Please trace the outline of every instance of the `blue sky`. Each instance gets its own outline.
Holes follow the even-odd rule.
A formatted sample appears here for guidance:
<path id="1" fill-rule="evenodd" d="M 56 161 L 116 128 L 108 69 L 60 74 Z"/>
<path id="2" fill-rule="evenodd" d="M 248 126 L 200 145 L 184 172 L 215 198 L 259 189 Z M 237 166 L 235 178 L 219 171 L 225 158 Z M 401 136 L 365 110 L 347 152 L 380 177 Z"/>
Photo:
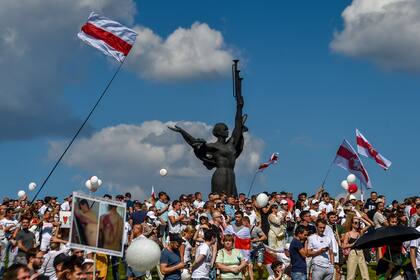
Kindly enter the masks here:
<path id="1" fill-rule="evenodd" d="M 18 190 L 27 188 L 28 182 L 35 181 L 39 185 L 47 175 L 64 145 L 93 104 L 115 69 L 115 63 L 92 48 L 78 41 L 75 35 L 91 10 L 95 9 L 110 17 L 142 30 L 137 40 L 144 44 L 148 43 L 143 31 L 147 28 L 163 41 L 180 27 L 190 31 L 195 22 L 209 25 L 203 32 L 220 32 L 224 45 L 216 48 L 231 57 L 239 57 L 244 78 L 243 91 L 251 138 L 249 153 L 244 155 L 244 162 L 251 158 L 252 151 L 260 157 L 248 162 L 254 164 L 267 159 L 272 152 L 280 152 L 280 162 L 257 178 L 254 190 L 312 192 L 319 186 L 343 138 L 355 143 L 354 128 L 359 128 L 377 149 L 394 163 L 386 173 L 370 159 L 363 159 L 370 175 L 374 189 L 390 198 L 400 199 L 418 193 L 419 174 L 416 169 L 416 153 L 411 153 L 420 135 L 418 127 L 419 86 L 417 62 L 419 58 L 420 40 L 415 41 L 403 26 L 414 26 L 415 15 L 408 15 L 406 22 L 396 24 L 391 12 L 398 8 L 389 0 L 386 4 L 362 5 L 364 1 L 335 1 L 323 6 L 313 1 L 244 1 L 240 3 L 216 1 L 125 1 L 98 6 L 94 5 L 71 7 L 68 18 L 73 12 L 75 20 L 60 17 L 60 12 L 68 11 L 68 3 L 61 1 L 51 10 L 42 9 L 44 2 L 35 0 L 32 7 L 9 3 L 8 37 L 2 38 L 0 45 L 8 43 L 10 48 L 0 53 L 1 81 L 7 85 L 0 93 L 6 104 L 0 110 L 4 123 L 0 146 L 2 164 L 0 196 L 15 196 Z M 150 71 L 157 63 L 146 55 L 131 55 L 80 139 L 81 145 L 70 150 L 68 156 L 55 172 L 40 195 L 55 194 L 61 197 L 73 191 L 84 189 L 83 183 L 90 175 L 99 175 L 105 184 L 97 193 L 131 191 L 141 196 L 150 192 L 151 185 L 174 194 L 208 189 L 210 173 L 181 148 L 182 141 L 166 132 L 176 153 L 186 153 L 170 160 L 164 159 L 172 150 L 156 160 L 152 154 L 143 154 L 145 147 L 134 144 L 128 162 L 118 153 L 119 147 L 129 147 L 132 140 L 146 141 L 143 134 L 148 128 L 137 129 L 147 121 L 158 121 L 161 129 L 169 122 L 190 121 L 186 125 L 194 132 L 207 134 L 212 124 L 222 121 L 233 124 L 234 111 L 230 75 L 225 66 L 231 62 L 224 62 L 220 68 L 207 69 L 206 64 L 196 72 L 187 69 L 202 57 L 193 58 L 185 64 L 181 77 Z M 22 36 L 42 27 L 19 24 L 16 17 L 30 8 L 65 27 L 65 32 L 54 31 L 46 51 L 36 36 Z M 339 184 L 348 174 L 336 166 L 326 181 L 327 190 L 334 195 L 344 192 Z M 239 191 L 246 192 L 253 174 L 253 167 L 245 163 L 237 165 Z M 382 37 L 381 25 L 388 30 L 395 28 L 397 36 Z M 361 24 L 357 19 L 371 17 L 376 29 Z M 158 176 L 159 166 L 168 168 L 168 176 L 163 178 Z M 10 42 L 21 43 L 22 53 L 10 47 Z M 21 87 L 23 93 L 10 96 Z M 150 142 L 149 149 L 160 145 Z M 342 13 L 347 7 L 349 12 L 342 17 Z M 107 135 L 114 139 L 107 143 Z M 420 13 L 417 5 L 413 10 Z"/>

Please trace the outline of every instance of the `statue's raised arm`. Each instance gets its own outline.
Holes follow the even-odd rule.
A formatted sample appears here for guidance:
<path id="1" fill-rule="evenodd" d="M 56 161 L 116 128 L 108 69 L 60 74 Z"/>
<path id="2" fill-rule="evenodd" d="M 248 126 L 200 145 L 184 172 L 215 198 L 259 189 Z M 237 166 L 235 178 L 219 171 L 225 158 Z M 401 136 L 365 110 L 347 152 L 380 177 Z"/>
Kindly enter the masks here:
<path id="1" fill-rule="evenodd" d="M 236 181 L 234 171 L 236 160 L 242 152 L 244 145 L 244 138 L 243 133 L 247 131 L 245 124 L 247 116 L 242 114 L 242 110 L 244 105 L 244 101 L 241 89 L 241 83 L 242 79 L 239 75 L 239 70 L 237 70 L 237 60 L 235 60 L 232 68 L 234 76 L 234 96 L 236 99 L 236 105 L 235 126 L 230 139 L 227 125 L 223 123 L 217 123 L 214 127 L 212 132 L 217 141 L 209 143 L 202 139 L 194 137 L 179 126 L 169 127 L 172 130 L 181 134 L 185 141 L 192 147 L 197 158 L 201 160 L 208 169 L 216 168 L 211 180 L 211 191 L 217 193 L 224 192 L 230 194 L 237 195 Z"/>
<path id="2" fill-rule="evenodd" d="M 240 71 L 237 68 L 237 62 L 239 61 L 235 60 L 233 66 L 233 70 L 232 68 L 234 79 L 234 96 L 236 99 L 236 108 L 235 121 L 235 125 L 230 141 L 232 141 L 236 151 L 236 159 L 241 154 L 244 145 L 244 141 L 243 132 L 245 132 L 249 129 L 244 125 L 248 115 L 243 115 L 242 112 L 244 104 L 244 100 L 242 94 L 242 82 L 243 78 L 239 75 Z"/>

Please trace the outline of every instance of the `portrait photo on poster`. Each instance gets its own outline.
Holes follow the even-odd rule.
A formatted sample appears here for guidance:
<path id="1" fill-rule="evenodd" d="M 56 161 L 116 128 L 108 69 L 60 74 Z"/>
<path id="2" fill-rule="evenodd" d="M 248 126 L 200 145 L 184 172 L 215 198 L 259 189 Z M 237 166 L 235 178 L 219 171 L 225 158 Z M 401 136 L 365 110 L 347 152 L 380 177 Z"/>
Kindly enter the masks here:
<path id="1" fill-rule="evenodd" d="M 70 247 L 86 250 L 87 249 L 97 253 L 102 253 L 115 256 L 122 256 L 124 247 L 122 241 L 123 237 L 126 213 L 126 204 L 123 202 L 119 202 L 80 193 L 73 193 L 72 221 L 70 229 Z"/>

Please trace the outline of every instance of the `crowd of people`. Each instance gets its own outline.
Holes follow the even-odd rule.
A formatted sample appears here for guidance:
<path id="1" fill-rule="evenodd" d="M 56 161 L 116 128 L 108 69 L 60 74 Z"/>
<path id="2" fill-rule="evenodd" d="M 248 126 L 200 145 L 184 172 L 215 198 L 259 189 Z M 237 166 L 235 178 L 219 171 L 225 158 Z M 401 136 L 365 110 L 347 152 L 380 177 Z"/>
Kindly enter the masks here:
<path id="1" fill-rule="evenodd" d="M 127 202 L 127 213 L 122 241 L 126 248 L 137 239 L 148 238 L 158 243 L 162 250 L 159 264 L 151 271 L 138 271 L 127 264 L 124 257 L 117 257 L 74 248 L 69 243 L 69 229 L 60 226 L 60 211 L 69 211 L 72 207 L 72 195 L 60 202 L 54 197 L 48 196 L 31 204 L 25 197 L 17 199 L 4 198 L 0 210 L 0 244 L 1 250 L 0 279 L 124 279 L 165 279 L 169 280 L 186 279 L 263 279 L 277 280 L 327 279 L 355 279 L 358 270 L 361 279 L 420 279 L 420 239 L 403 242 L 398 240 L 384 247 L 360 250 L 352 247 L 358 238 L 373 229 L 401 225 L 420 229 L 420 197 L 411 197 L 404 200 L 388 202 L 385 196 L 372 192 L 366 202 L 352 194 L 335 200 L 321 187 L 314 195 L 301 193 L 296 197 L 287 192 L 266 193 L 269 199 L 265 207 L 259 207 L 256 195 L 247 198 L 245 194 L 235 196 L 222 193 L 210 193 L 205 200 L 201 193 L 183 194 L 172 200 L 164 191 L 143 201 L 133 199 L 130 193 L 115 196 L 105 195 L 107 199 Z M 371 277 L 367 266 L 375 262 L 376 276 Z"/>

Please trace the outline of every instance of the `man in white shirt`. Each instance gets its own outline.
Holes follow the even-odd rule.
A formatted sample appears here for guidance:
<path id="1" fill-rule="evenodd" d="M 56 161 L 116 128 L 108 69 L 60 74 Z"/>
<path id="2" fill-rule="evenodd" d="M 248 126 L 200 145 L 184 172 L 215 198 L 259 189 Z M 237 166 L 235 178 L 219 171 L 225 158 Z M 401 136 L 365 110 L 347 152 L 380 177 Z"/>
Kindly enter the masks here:
<path id="1" fill-rule="evenodd" d="M 312 265 L 313 269 L 312 274 L 312 279 L 321 280 L 332 280 L 334 273 L 334 257 L 332 247 L 332 241 L 330 237 L 324 234 L 326 226 L 326 222 L 320 219 L 316 221 L 317 233 L 313 234 L 308 237 L 308 256 L 312 257 Z"/>
<path id="2" fill-rule="evenodd" d="M 420 279 L 420 238 L 413 240 L 410 241 L 410 255 L 411 263 L 413 267 L 415 270 L 417 279 Z M 416 229 L 419 231 L 420 231 L 420 224 Z M 417 222 L 418 225 L 420 222 Z"/>
<path id="3" fill-rule="evenodd" d="M 184 215 L 181 214 L 181 204 L 178 200 L 174 200 L 172 203 L 172 208 L 169 212 L 168 214 L 169 224 L 169 232 L 175 234 L 176 234 L 180 233 L 182 228 L 181 226 L 181 222 L 184 218 Z"/>
<path id="4" fill-rule="evenodd" d="M 319 201 L 317 199 L 313 199 L 311 202 L 310 211 L 309 209 L 311 217 L 313 221 L 317 221 L 315 220 L 317 219 L 320 212 L 319 209 Z"/>
<path id="5" fill-rule="evenodd" d="M 212 230 L 206 230 L 204 233 L 204 242 L 197 248 L 195 260 L 191 268 L 192 274 L 192 279 L 210 279 L 209 275 L 215 259 L 217 247 L 214 245 L 216 240 L 215 236 L 215 232 Z"/>
<path id="6" fill-rule="evenodd" d="M 203 208 L 205 203 L 202 199 L 202 194 L 200 192 L 196 192 L 195 195 L 195 199 L 193 203 L 193 207 L 196 209 Z"/>
<path id="7" fill-rule="evenodd" d="M 319 211 L 323 211 L 325 208 L 325 211 L 328 215 L 328 213 L 333 211 L 334 209 L 334 207 L 332 203 L 331 202 L 330 197 L 328 192 L 324 192 L 322 195 L 322 200 L 319 204 Z"/>
<path id="8" fill-rule="evenodd" d="M 65 201 L 61 204 L 60 209 L 62 211 L 69 211 L 71 210 L 72 196 L 71 194 L 69 197 L 65 199 Z"/>
<path id="9" fill-rule="evenodd" d="M 245 206 L 245 210 L 244 215 L 245 216 L 249 218 L 251 227 L 257 224 L 256 223 L 257 216 L 254 210 L 253 209 L 252 202 L 250 201 L 248 201 Z"/>

